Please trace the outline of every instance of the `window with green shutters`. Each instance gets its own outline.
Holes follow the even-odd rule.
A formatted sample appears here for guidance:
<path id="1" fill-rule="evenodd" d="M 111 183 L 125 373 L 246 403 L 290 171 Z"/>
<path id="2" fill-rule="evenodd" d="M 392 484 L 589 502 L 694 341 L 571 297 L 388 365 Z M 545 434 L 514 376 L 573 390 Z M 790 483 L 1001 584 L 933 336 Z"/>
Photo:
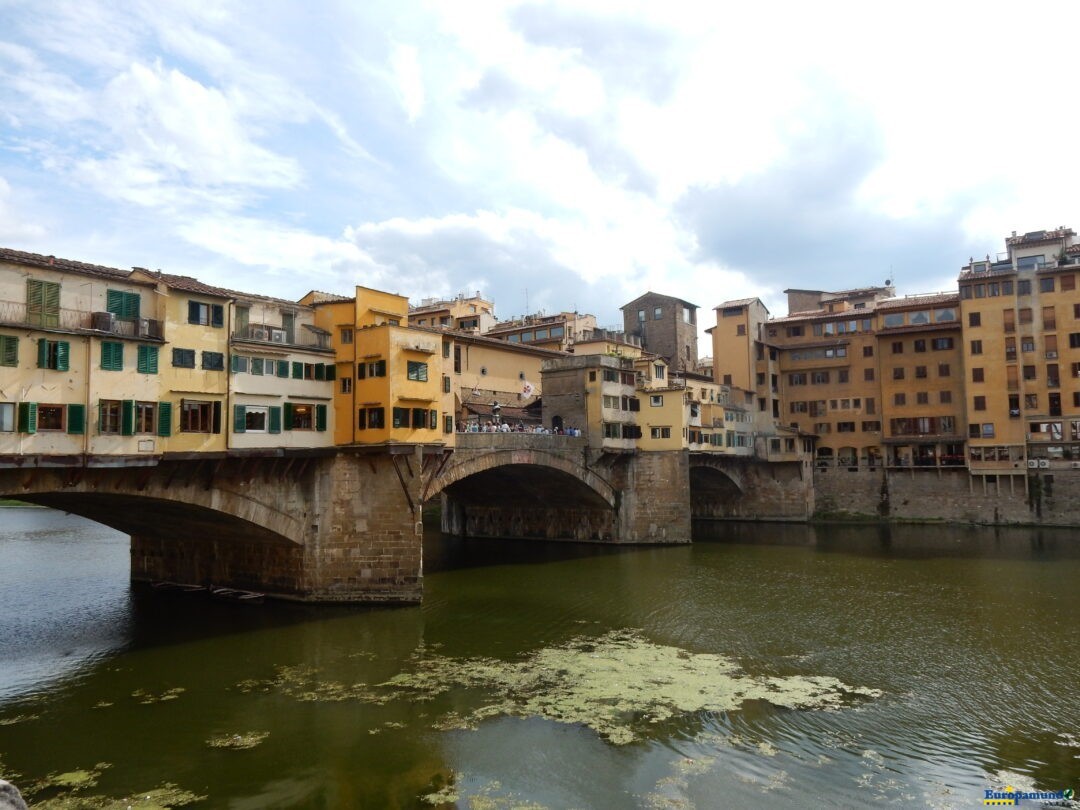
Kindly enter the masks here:
<path id="1" fill-rule="evenodd" d="M 392 428 L 406 428 L 410 426 L 410 412 L 408 408 L 393 407 L 392 412 Z"/>
<path id="2" fill-rule="evenodd" d="M 18 366 L 18 338 L 14 336 L 4 335 L 0 335 L 0 366 Z"/>
<path id="3" fill-rule="evenodd" d="M 320 363 L 314 365 L 314 380 L 324 381 L 326 378 L 326 368 L 324 364 Z"/>
<path id="4" fill-rule="evenodd" d="M 158 402 L 158 424 L 157 435 L 161 437 L 168 437 L 171 435 L 172 409 L 172 403 L 168 402 Z"/>
<path id="5" fill-rule="evenodd" d="M 137 369 L 138 373 L 149 374 L 158 374 L 158 357 L 159 347 L 155 346 L 139 345 L 137 351 Z"/>
<path id="6" fill-rule="evenodd" d="M 288 378 L 289 374 L 289 361 L 283 360 L 278 360 L 276 363 L 276 376 L 280 378 Z"/>
<path id="7" fill-rule="evenodd" d="M 208 325 L 214 327 L 222 327 L 224 324 L 224 313 L 223 306 L 218 304 L 210 304 L 194 301 L 189 301 L 188 304 L 189 311 L 188 320 L 189 324 Z"/>
<path id="8" fill-rule="evenodd" d="M 107 290 L 107 311 L 113 313 L 119 320 L 132 321 L 137 320 L 140 316 L 140 297 L 138 293 L 115 290 Z"/>
<path id="9" fill-rule="evenodd" d="M 135 433 L 135 404 L 134 400 L 123 400 L 121 403 L 121 435 L 126 436 L 133 436 Z"/>
<path id="10" fill-rule="evenodd" d="M 428 377 L 428 364 L 424 362 L 414 361 L 407 361 L 407 379 L 415 381 L 427 381 Z"/>
<path id="11" fill-rule="evenodd" d="M 29 323 L 45 327 L 55 327 L 59 325 L 60 284 L 36 279 L 27 279 L 27 318 Z"/>
<path id="12" fill-rule="evenodd" d="M 86 406 L 82 404 L 69 404 L 67 407 L 67 433 L 75 435 L 83 435 L 85 431 L 85 414 Z"/>
<path id="13" fill-rule="evenodd" d="M 324 431 L 327 429 L 328 411 L 326 404 L 316 404 L 316 431 Z"/>
<path id="14" fill-rule="evenodd" d="M 304 371 L 303 363 L 294 361 L 291 365 L 291 375 L 292 379 L 303 379 Z"/>
<path id="15" fill-rule="evenodd" d="M 123 344 L 119 342 L 102 341 L 101 346 L 101 368 L 104 370 L 121 371 L 123 368 Z"/>
<path id="16" fill-rule="evenodd" d="M 234 423 L 233 428 L 235 433 L 242 433 L 246 432 L 246 406 L 238 404 L 234 406 Z"/>
<path id="17" fill-rule="evenodd" d="M 19 433 L 35 434 L 37 431 L 37 403 L 33 402 L 21 402 L 18 406 L 17 428 Z"/>
<path id="18" fill-rule="evenodd" d="M 325 369 L 325 379 L 328 381 L 334 381 L 336 378 L 336 366 L 333 364 L 326 364 Z"/>
<path id="19" fill-rule="evenodd" d="M 281 432 L 282 426 L 282 408 L 279 406 L 270 406 L 269 411 L 269 432 L 273 434 L 277 434 Z"/>
<path id="20" fill-rule="evenodd" d="M 284 426 L 284 430 L 292 430 L 293 414 L 293 408 L 292 403 L 285 402 L 283 406 Z"/>
<path id="21" fill-rule="evenodd" d="M 38 368 L 68 371 L 70 353 L 68 341 L 52 341 L 44 339 L 38 339 Z"/>

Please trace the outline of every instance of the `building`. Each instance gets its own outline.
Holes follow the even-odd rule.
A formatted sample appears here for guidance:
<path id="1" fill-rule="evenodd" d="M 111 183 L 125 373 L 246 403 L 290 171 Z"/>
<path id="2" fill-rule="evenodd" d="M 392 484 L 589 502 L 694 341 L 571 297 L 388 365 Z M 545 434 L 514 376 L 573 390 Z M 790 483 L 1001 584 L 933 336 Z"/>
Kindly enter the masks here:
<path id="1" fill-rule="evenodd" d="M 1076 288 L 1080 269 L 1080 249 L 1072 229 L 1062 227 L 1007 237 L 1006 251 L 995 258 L 969 262 L 958 277 L 961 316 L 964 330 L 963 353 L 968 372 L 966 401 L 969 462 L 972 473 L 994 476 L 1025 474 L 1029 468 L 1080 468 L 1080 293 Z"/>
<path id="2" fill-rule="evenodd" d="M 495 324 L 494 303 L 483 298 L 478 290 L 475 295 L 467 298 L 462 293 L 452 299 L 442 300 L 431 298 L 422 299 L 419 305 L 410 305 L 408 312 L 408 324 L 412 326 L 442 328 L 481 334 L 486 334 Z"/>
<path id="3" fill-rule="evenodd" d="M 681 299 L 652 292 L 648 292 L 621 307 L 624 331 L 639 338 L 645 350 L 662 356 L 671 368 L 677 371 L 695 371 L 698 358 L 697 306 Z"/>
<path id="4" fill-rule="evenodd" d="M 552 315 L 536 314 L 497 323 L 486 333 L 488 337 L 504 340 L 510 343 L 529 345 L 554 351 L 569 352 L 574 351 L 575 344 L 597 328 L 595 315 L 572 312 L 562 312 Z"/>

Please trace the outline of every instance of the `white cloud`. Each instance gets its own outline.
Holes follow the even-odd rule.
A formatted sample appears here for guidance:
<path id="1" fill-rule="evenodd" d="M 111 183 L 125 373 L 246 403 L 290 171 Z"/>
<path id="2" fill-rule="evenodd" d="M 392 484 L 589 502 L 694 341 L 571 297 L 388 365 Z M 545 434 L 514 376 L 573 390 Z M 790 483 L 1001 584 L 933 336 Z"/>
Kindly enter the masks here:
<path id="1" fill-rule="evenodd" d="M 25 198 L 22 205 L 16 201 L 16 193 L 4 178 L 0 176 L 0 242 L 7 243 L 25 243 L 44 236 L 46 232 L 45 228 L 39 224 L 27 221 L 24 215 L 25 207 Z"/>
<path id="2" fill-rule="evenodd" d="M 394 47 L 391 57 L 391 68 L 395 79 L 398 96 L 410 122 L 414 122 L 423 111 L 425 98 L 423 76 L 416 46 L 399 44 Z"/>

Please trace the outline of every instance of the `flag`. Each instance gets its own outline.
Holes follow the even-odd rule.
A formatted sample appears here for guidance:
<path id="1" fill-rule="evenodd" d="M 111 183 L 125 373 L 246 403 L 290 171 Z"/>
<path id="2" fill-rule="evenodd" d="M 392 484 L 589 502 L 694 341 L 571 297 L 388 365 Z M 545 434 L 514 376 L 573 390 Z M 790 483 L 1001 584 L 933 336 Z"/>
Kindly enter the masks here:
<path id="1" fill-rule="evenodd" d="M 530 382 L 526 380 L 523 384 L 522 392 L 522 396 L 527 397 L 532 396 L 535 392 L 535 386 Z"/>

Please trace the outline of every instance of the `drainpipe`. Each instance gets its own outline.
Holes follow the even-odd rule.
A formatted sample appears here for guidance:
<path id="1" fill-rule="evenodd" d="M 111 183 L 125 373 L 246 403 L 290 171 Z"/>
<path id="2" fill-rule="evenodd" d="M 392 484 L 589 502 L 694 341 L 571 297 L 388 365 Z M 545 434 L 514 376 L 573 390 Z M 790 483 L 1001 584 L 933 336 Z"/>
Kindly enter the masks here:
<path id="1" fill-rule="evenodd" d="M 226 357 L 224 365 L 224 373 L 226 374 L 225 411 L 222 415 L 222 427 L 225 433 L 225 451 L 232 449 L 232 437 L 233 415 L 231 399 L 233 386 L 231 365 L 232 345 L 232 328 L 234 299 L 229 299 L 227 306 L 227 312 L 225 320 L 225 325 L 227 338 L 226 345 Z"/>
<path id="2" fill-rule="evenodd" d="M 91 407 L 90 398 L 91 390 L 92 352 L 92 337 L 88 335 L 85 338 L 87 359 L 85 373 L 86 380 L 85 385 L 85 393 L 84 397 L 85 401 L 83 441 L 83 446 L 84 466 L 88 465 L 90 445 L 90 421 Z"/>

